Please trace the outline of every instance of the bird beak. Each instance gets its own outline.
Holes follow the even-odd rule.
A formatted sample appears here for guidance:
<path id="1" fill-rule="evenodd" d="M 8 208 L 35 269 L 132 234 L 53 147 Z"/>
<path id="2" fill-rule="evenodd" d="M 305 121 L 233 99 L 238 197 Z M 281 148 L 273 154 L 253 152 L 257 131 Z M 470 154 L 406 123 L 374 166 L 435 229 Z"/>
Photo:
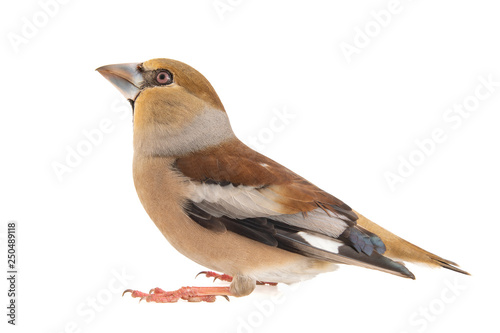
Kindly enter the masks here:
<path id="1" fill-rule="evenodd" d="M 108 80 L 130 101 L 134 101 L 138 95 L 141 89 L 143 82 L 143 77 L 139 69 L 140 63 L 127 63 L 125 64 L 118 64 L 103 66 L 95 69 Z"/>

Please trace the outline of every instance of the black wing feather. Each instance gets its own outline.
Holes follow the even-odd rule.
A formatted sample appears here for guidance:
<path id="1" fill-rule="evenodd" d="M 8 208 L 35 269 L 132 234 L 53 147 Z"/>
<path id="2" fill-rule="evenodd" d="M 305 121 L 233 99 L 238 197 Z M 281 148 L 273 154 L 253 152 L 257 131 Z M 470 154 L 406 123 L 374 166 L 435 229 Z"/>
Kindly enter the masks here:
<path id="1" fill-rule="evenodd" d="M 303 232 L 314 233 L 306 229 L 290 225 L 264 217 L 239 219 L 231 218 L 225 216 L 215 217 L 201 209 L 193 202 L 188 202 L 185 209 L 189 217 L 201 226 L 218 233 L 229 231 L 270 246 L 276 247 L 308 257 L 338 263 L 357 265 L 383 271 L 397 275 L 414 279 L 414 275 L 402 264 L 381 255 L 385 250 L 385 246 L 377 235 L 362 229 L 348 228 L 337 240 L 345 244 L 339 247 L 339 253 L 333 253 L 316 247 L 308 243 L 299 233 Z M 320 234 L 315 234 L 321 237 L 326 237 Z M 370 246 L 372 250 L 367 250 Z"/>

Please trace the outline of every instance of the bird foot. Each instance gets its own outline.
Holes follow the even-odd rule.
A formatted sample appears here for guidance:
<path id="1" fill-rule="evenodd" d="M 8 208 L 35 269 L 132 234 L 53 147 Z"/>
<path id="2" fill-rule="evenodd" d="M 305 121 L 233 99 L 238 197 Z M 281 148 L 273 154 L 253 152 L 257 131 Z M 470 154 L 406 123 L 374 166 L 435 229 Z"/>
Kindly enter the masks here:
<path id="1" fill-rule="evenodd" d="M 215 279 L 212 281 L 216 281 L 218 279 L 222 281 L 230 282 L 234 279 L 230 276 L 226 274 L 219 274 L 212 271 L 203 271 L 199 273 L 195 276 L 197 277 L 201 274 L 205 274 L 204 275 L 209 278 L 212 277 Z M 277 284 L 278 283 L 271 282 L 267 282 L 257 281 L 256 284 L 259 285 L 265 285 L 276 286 Z"/>
<path id="2" fill-rule="evenodd" d="M 129 291 L 133 298 L 139 298 L 139 301 L 145 300 L 146 302 L 165 303 L 174 303 L 181 299 L 191 302 L 215 302 L 217 296 L 221 296 L 225 298 L 229 301 L 229 295 L 231 295 L 229 287 L 183 287 L 174 291 L 165 291 L 159 288 L 152 288 L 148 294 L 140 291 L 128 289 L 123 292 L 122 296 Z"/>

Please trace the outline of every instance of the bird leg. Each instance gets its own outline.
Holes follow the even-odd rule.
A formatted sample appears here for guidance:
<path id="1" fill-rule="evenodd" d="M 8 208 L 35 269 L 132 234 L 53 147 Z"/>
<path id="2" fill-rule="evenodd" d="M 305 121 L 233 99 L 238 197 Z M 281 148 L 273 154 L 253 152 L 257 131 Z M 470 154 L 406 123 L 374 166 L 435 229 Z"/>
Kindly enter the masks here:
<path id="1" fill-rule="evenodd" d="M 140 301 L 145 300 L 146 302 L 165 303 L 174 303 L 181 299 L 191 302 L 215 302 L 217 296 L 221 296 L 229 300 L 228 296 L 233 295 L 230 291 L 230 286 L 226 287 L 183 287 L 174 291 L 165 291 L 159 288 L 151 289 L 149 293 L 146 293 L 135 290 L 128 289 L 123 292 L 122 297 L 125 293 L 130 292 L 133 298 L 140 298 Z"/>
<path id="2" fill-rule="evenodd" d="M 205 274 L 204 275 L 209 278 L 214 276 L 214 281 L 218 279 L 222 281 L 231 282 L 232 282 L 233 278 L 233 277 L 226 274 L 219 274 L 212 271 L 202 271 L 196 275 L 196 277 L 201 274 Z M 256 284 L 259 285 L 265 285 L 276 286 L 277 284 L 278 283 L 271 282 L 267 282 L 257 281 Z"/>

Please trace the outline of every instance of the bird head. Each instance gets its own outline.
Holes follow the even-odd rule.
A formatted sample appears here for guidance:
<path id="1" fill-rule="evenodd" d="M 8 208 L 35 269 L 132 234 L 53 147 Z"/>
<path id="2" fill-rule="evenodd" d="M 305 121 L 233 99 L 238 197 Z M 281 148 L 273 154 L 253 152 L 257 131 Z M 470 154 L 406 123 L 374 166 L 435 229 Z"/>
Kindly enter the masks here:
<path id="1" fill-rule="evenodd" d="M 223 106 L 213 87 L 203 75 L 193 68 L 179 61 L 168 59 L 153 59 L 142 63 L 133 63 L 109 65 L 100 67 L 96 70 L 112 83 L 131 103 L 134 114 L 134 148 L 137 153 L 149 155 L 176 156 L 183 155 L 218 144 L 234 136 Z"/>

